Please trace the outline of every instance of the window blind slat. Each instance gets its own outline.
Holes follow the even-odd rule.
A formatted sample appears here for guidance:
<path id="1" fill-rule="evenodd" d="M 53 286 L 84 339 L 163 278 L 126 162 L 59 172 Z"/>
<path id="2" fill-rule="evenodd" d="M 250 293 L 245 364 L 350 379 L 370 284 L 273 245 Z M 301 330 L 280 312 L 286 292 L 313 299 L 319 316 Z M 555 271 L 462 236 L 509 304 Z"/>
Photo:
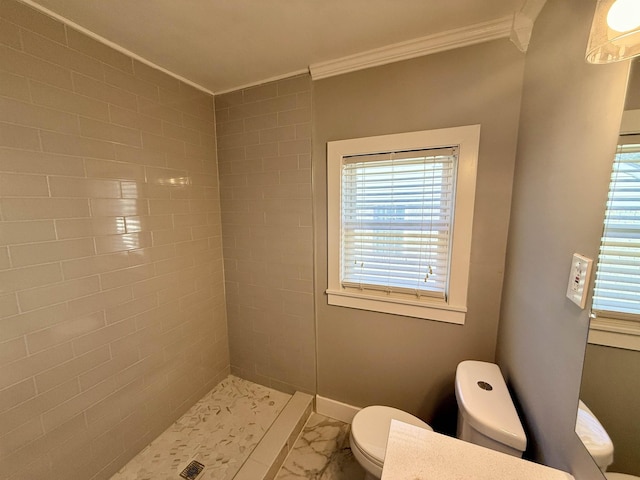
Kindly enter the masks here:
<path id="1" fill-rule="evenodd" d="M 640 321 L 640 145 L 626 144 L 619 147 L 614 163 L 605 217 L 605 224 L 598 261 L 593 302 L 593 310 L 600 316 Z M 628 144 L 629 137 L 623 141 Z"/>
<path id="2" fill-rule="evenodd" d="M 453 190 L 456 166 L 456 148 L 403 152 L 387 152 L 343 158 L 342 173 L 342 248 L 341 279 L 343 287 L 441 297 L 446 297 L 451 235 L 450 231 L 453 213 Z"/>

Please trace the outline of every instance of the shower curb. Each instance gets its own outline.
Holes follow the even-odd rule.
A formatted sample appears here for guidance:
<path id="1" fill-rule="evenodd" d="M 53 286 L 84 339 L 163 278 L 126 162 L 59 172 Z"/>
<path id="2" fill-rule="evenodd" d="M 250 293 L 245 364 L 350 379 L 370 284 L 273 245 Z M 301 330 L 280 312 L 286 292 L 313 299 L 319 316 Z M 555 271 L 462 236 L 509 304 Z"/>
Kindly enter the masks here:
<path id="1" fill-rule="evenodd" d="M 300 392 L 296 392 L 289 401 L 245 462 L 236 474 L 233 480 L 273 480 L 307 421 L 313 410 L 313 396 Z"/>

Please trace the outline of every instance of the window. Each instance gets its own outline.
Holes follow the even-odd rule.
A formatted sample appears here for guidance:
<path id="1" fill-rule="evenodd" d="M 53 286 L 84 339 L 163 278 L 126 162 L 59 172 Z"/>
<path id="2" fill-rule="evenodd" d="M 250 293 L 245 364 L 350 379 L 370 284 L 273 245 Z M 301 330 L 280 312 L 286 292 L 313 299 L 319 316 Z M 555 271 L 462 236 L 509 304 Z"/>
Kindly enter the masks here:
<path id="1" fill-rule="evenodd" d="M 620 137 L 620 141 L 614 161 L 605 216 L 604 228 L 597 265 L 592 311 L 595 318 L 591 323 L 590 342 L 640 350 L 640 135 L 625 135 Z"/>
<path id="2" fill-rule="evenodd" d="M 328 142 L 328 300 L 329 304 L 462 324 L 465 317 L 477 161 L 480 126 L 462 127 Z"/>

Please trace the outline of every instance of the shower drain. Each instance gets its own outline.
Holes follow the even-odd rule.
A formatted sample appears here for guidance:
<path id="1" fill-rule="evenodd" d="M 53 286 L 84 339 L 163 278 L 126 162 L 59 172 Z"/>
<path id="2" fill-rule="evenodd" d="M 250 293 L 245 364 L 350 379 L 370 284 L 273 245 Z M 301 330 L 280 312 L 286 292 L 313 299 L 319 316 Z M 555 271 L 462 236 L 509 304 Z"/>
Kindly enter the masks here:
<path id="1" fill-rule="evenodd" d="M 181 477 L 187 480 L 195 480 L 198 476 L 204 469 L 204 465 L 199 462 L 194 460 L 190 462 L 180 474 Z"/>

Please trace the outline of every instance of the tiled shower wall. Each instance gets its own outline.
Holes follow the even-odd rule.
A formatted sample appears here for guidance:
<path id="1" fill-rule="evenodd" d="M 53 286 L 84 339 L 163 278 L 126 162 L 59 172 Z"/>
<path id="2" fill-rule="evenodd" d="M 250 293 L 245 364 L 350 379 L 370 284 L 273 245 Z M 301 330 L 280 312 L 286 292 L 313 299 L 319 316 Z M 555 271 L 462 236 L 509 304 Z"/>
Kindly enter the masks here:
<path id="1" fill-rule="evenodd" d="M 311 190 L 311 81 L 308 74 L 221 95 L 215 97 L 222 213 L 227 308 L 232 372 L 244 378 L 287 392 L 297 390 L 315 392 L 315 335 L 312 280 L 313 254 Z"/>
<path id="2" fill-rule="evenodd" d="M 0 479 L 106 479 L 227 374 L 229 362 L 222 264 L 222 245 L 212 97 L 119 53 L 14 0 L 0 0 Z"/>

